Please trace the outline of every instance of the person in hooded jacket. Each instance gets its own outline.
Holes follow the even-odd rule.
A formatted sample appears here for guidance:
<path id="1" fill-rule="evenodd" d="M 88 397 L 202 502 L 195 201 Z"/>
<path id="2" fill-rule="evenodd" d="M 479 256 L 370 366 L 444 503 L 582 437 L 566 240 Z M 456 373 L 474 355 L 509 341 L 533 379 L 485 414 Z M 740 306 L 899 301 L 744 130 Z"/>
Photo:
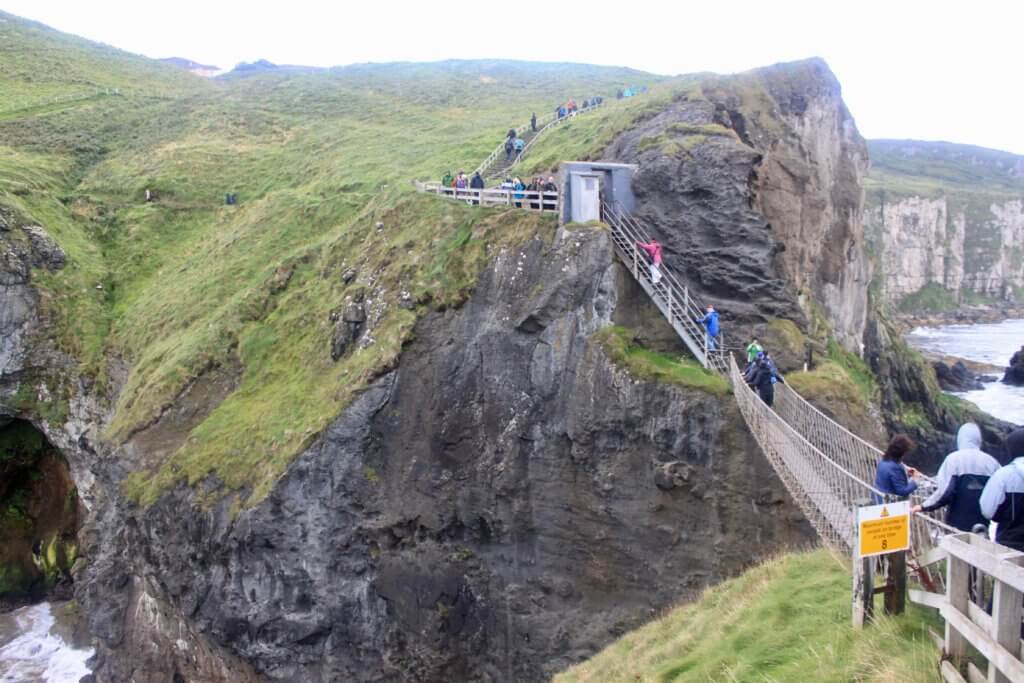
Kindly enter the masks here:
<path id="1" fill-rule="evenodd" d="M 1024 551 L 1024 428 L 1018 428 L 1006 438 L 1006 450 L 1013 459 L 1011 463 L 999 469 L 990 477 L 981 494 L 980 509 L 984 517 L 997 523 L 996 542 L 1019 551 Z"/>
<path id="2" fill-rule="evenodd" d="M 769 408 L 773 406 L 774 398 L 774 385 L 773 378 L 774 374 L 764 354 L 759 354 L 759 358 L 756 362 L 756 369 L 753 374 L 750 383 L 757 391 L 760 398 Z"/>
<path id="3" fill-rule="evenodd" d="M 957 449 L 946 457 L 935 478 L 936 490 L 919 505 L 914 506 L 912 512 L 931 511 L 947 506 L 946 523 L 960 530 L 970 532 L 977 523 L 987 526 L 987 520 L 982 514 L 979 502 L 984 488 L 990 478 L 1000 467 L 998 460 L 980 450 L 983 442 L 980 429 L 977 424 L 968 422 L 960 427 L 957 437 Z"/>

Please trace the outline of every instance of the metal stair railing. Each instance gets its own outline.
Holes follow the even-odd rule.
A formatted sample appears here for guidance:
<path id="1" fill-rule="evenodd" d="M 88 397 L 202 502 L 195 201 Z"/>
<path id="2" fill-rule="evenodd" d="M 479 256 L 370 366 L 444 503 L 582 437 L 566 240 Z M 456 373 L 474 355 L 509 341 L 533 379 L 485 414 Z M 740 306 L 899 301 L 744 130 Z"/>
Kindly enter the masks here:
<path id="1" fill-rule="evenodd" d="M 696 320 L 704 315 L 704 310 L 690 295 L 688 287 L 663 263 L 659 269 L 662 276 L 657 285 L 653 284 L 646 253 L 637 246 L 638 242 L 649 242 L 649 237 L 636 220 L 616 207 L 602 204 L 605 221 L 610 227 L 614 244 L 620 256 L 632 274 L 696 358 L 703 366 L 724 374 L 727 370 L 724 335 L 718 337 L 715 350 L 709 349 L 710 344 L 704 326 Z"/>
<path id="2" fill-rule="evenodd" d="M 576 116 L 586 113 L 604 106 L 603 101 L 602 103 L 589 106 L 584 109 L 578 109 L 574 115 L 567 115 L 562 117 L 552 116 L 546 117 L 553 120 L 550 120 L 537 130 L 535 134 L 525 146 L 523 150 L 516 155 L 511 164 L 504 168 L 504 172 L 506 172 L 520 163 L 541 136 L 550 130 L 568 121 Z M 540 126 L 540 119 L 537 124 Z"/>

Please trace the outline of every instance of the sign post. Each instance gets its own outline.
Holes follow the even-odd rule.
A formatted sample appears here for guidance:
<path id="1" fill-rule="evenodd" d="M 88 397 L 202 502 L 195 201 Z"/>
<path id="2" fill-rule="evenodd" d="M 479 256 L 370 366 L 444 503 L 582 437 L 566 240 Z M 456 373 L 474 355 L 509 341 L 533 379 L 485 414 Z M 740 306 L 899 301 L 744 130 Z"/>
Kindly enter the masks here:
<path id="1" fill-rule="evenodd" d="M 854 561 L 854 625 L 858 627 L 870 620 L 873 610 L 873 598 L 876 593 L 884 593 L 884 606 L 886 613 L 899 614 L 903 612 L 906 599 L 906 552 L 910 547 L 910 510 L 908 501 L 859 507 L 857 511 L 857 540 Z M 888 554 L 884 561 L 887 566 L 885 587 L 874 588 L 873 572 L 874 558 Z"/>

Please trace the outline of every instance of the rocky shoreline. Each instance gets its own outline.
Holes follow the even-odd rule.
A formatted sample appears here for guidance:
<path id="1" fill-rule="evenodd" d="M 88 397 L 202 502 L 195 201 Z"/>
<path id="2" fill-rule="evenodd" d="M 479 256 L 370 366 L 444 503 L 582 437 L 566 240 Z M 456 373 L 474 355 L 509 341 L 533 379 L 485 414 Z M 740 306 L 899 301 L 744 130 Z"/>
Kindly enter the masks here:
<path id="1" fill-rule="evenodd" d="M 984 305 L 962 306 L 956 309 L 939 313 L 922 311 L 898 316 L 894 321 L 903 333 L 908 332 L 918 327 L 934 327 L 947 325 L 995 323 L 1007 320 L 1024 318 L 1024 305 L 1008 304 L 1002 306 Z"/>

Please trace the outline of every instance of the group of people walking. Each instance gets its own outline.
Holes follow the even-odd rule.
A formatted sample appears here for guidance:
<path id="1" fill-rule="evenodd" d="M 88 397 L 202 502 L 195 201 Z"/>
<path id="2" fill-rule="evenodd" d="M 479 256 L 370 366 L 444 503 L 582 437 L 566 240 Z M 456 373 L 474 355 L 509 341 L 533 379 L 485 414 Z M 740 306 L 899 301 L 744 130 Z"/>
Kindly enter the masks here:
<path id="1" fill-rule="evenodd" d="M 1018 428 L 1006 438 L 1005 447 L 1012 460 L 1007 466 L 1000 466 L 997 460 L 981 450 L 983 443 L 981 431 L 976 423 L 967 423 L 960 427 L 957 436 L 957 449 L 946 457 L 934 479 L 935 489 L 925 500 L 912 508 L 913 513 L 947 508 L 945 522 L 961 531 L 969 532 L 988 527 L 989 522 L 997 522 L 995 538 L 998 543 L 1019 551 L 1024 551 L 1024 428 Z M 877 468 L 874 486 L 879 492 L 905 498 L 918 489 L 921 476 L 916 469 L 902 465 L 903 458 L 917 447 L 905 434 L 897 434 L 890 442 Z"/>
<path id="2" fill-rule="evenodd" d="M 760 344 L 758 338 L 754 337 L 745 349 L 747 364 L 743 373 L 744 381 L 756 391 L 761 399 L 767 406 L 772 407 L 774 403 L 774 385 L 778 383 L 785 383 L 783 378 L 773 358 Z"/>
<path id="3" fill-rule="evenodd" d="M 587 109 L 591 107 L 597 106 L 603 102 L 603 97 L 596 96 L 582 101 L 581 105 L 577 105 L 575 100 L 571 98 L 564 104 L 554 109 L 558 119 L 575 115 L 578 111 Z M 534 131 L 536 129 L 536 117 L 535 114 L 531 122 Z"/>

